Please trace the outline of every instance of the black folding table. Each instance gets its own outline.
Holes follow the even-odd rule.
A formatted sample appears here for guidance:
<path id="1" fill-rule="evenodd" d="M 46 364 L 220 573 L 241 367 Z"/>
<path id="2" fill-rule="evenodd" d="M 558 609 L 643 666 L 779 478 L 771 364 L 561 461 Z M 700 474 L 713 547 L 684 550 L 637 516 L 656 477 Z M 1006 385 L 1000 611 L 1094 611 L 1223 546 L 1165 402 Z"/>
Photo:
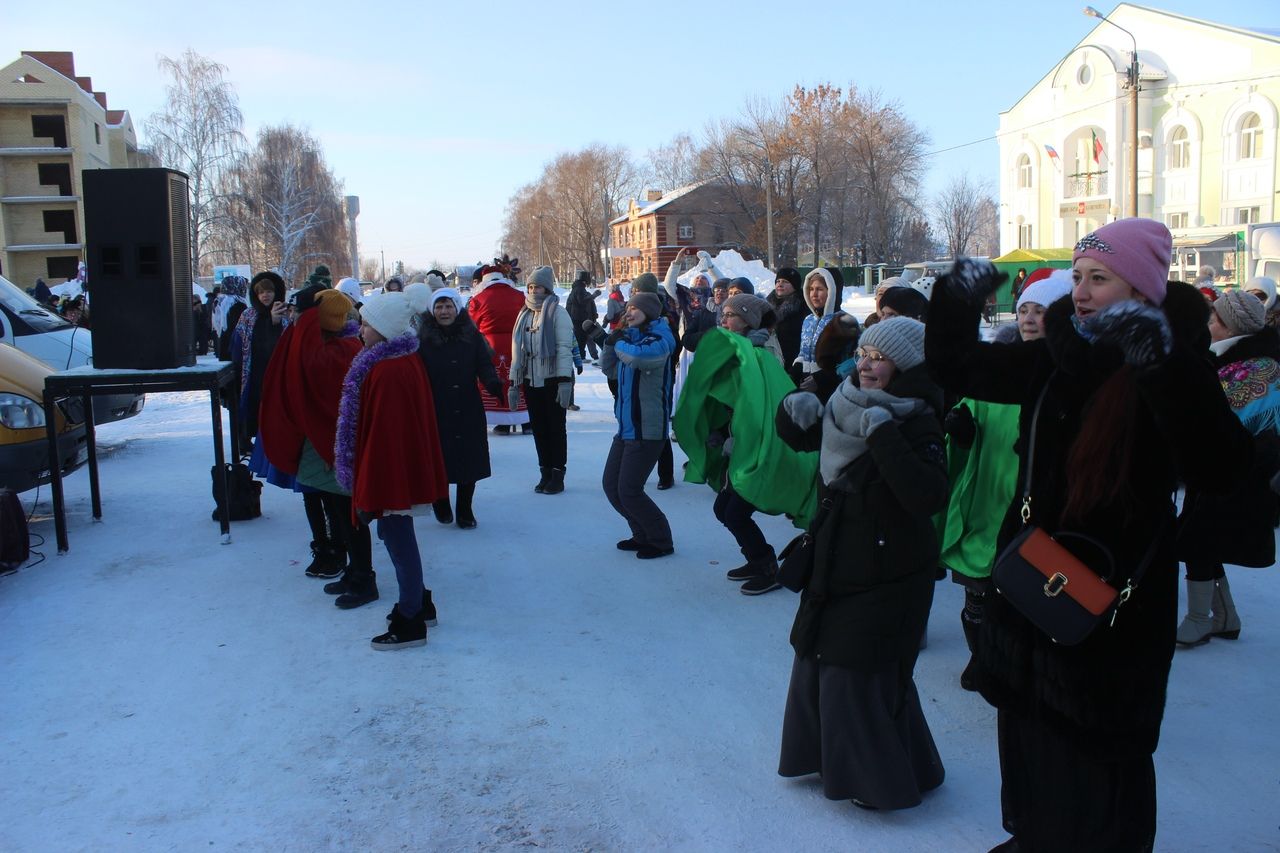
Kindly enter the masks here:
<path id="1" fill-rule="evenodd" d="M 222 433 L 220 390 L 232 385 L 235 375 L 232 362 L 208 362 L 186 367 L 159 370 L 99 369 L 87 366 L 54 373 L 46 377 L 42 403 L 44 411 L 50 463 L 51 485 L 58 554 L 65 553 L 69 549 L 55 411 L 59 399 L 78 398 L 83 401 L 92 511 L 94 521 L 100 520 L 102 516 L 93 414 L 92 397 L 99 395 L 132 393 L 140 394 L 206 390 L 210 393 L 215 469 L 223 479 L 222 495 L 227 495 L 226 469 Z M 232 460 L 239 460 L 236 394 L 230 394 L 230 447 Z M 220 526 L 223 544 L 230 543 L 229 501 L 222 500 Z"/>

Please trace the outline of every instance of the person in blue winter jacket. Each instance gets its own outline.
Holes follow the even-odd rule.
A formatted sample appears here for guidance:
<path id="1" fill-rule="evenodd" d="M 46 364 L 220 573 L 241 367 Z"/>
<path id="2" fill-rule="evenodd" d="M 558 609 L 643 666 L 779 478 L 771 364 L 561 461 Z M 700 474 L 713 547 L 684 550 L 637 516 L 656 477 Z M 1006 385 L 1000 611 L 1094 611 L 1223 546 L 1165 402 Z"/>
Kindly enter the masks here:
<path id="1" fill-rule="evenodd" d="M 640 560 L 662 557 L 675 552 L 667 518 L 644 490 L 646 480 L 655 467 L 667 441 L 672 408 L 673 376 L 669 365 L 676 348 L 674 335 L 663 314 L 661 301 L 655 293 L 634 293 L 624 312 L 624 325 L 607 336 L 601 357 L 601 366 L 606 372 L 616 366 L 618 390 L 614 410 L 619 424 L 603 472 L 602 485 L 608 501 L 630 526 L 631 536 L 617 543 L 618 550 L 633 551 Z"/>

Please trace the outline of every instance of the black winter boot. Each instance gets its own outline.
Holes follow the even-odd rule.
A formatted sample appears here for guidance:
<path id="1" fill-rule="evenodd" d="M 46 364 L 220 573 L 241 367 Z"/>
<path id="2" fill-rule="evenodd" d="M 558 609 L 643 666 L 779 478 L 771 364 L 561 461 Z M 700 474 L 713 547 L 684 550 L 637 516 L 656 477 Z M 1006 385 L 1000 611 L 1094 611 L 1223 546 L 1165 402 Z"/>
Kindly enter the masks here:
<path id="1" fill-rule="evenodd" d="M 346 566 L 346 555 L 344 550 L 335 542 L 328 540 L 317 540 L 310 543 L 313 559 L 304 572 L 307 577 L 318 578 L 335 578 L 342 574 Z"/>
<path id="2" fill-rule="evenodd" d="M 341 609 L 351 609 L 359 607 L 377 600 L 379 595 L 376 583 L 376 575 L 372 569 L 360 572 L 348 572 L 346 579 L 346 591 L 339 595 L 334 604 Z"/>
<path id="3" fill-rule="evenodd" d="M 446 496 L 432 504 L 434 514 L 436 519 L 439 523 L 447 525 L 453 523 L 454 519 L 454 515 L 450 505 L 449 498 Z"/>
<path id="4" fill-rule="evenodd" d="M 397 607 L 393 609 L 388 632 L 371 639 L 371 647 L 376 650 L 392 650 L 427 645 L 427 625 L 421 612 L 409 618 L 401 616 Z"/>
<path id="5" fill-rule="evenodd" d="M 550 477 L 550 469 L 546 467 L 540 467 L 540 478 L 533 490 L 537 493 L 545 493 Z"/>
<path id="6" fill-rule="evenodd" d="M 768 553 L 750 562 L 756 571 L 756 575 L 744 583 L 739 590 L 745 595 L 759 595 L 782 588 L 777 579 L 778 566 L 775 553 L 771 547 Z"/>
<path id="7" fill-rule="evenodd" d="M 456 500 L 456 517 L 458 527 L 462 529 L 473 529 L 478 525 L 472 509 L 472 505 L 475 489 L 475 483 L 467 484 L 458 484 Z"/>
<path id="8" fill-rule="evenodd" d="M 564 477 L 565 471 L 561 468 L 550 468 L 547 482 L 543 490 L 544 494 L 557 494 L 564 491 Z"/>
<path id="9" fill-rule="evenodd" d="M 755 561 L 751 560 L 743 549 L 742 555 L 747 558 L 744 564 L 736 568 L 729 570 L 726 574 L 726 578 L 731 581 L 741 583 L 752 579 L 757 576 L 759 569 Z"/>
<path id="10" fill-rule="evenodd" d="M 424 588 L 423 593 L 421 614 L 425 619 L 426 625 L 430 627 L 436 627 L 438 623 L 436 609 L 433 603 L 431 590 Z M 392 609 L 388 614 L 386 619 L 389 623 L 393 620 L 396 610 L 396 605 Z"/>

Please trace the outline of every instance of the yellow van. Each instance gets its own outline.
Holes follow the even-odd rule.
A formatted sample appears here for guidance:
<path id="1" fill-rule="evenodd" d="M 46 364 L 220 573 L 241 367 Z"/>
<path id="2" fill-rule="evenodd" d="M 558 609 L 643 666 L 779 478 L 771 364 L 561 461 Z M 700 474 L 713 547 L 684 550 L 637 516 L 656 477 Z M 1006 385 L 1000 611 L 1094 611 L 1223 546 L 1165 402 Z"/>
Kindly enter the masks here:
<path id="1" fill-rule="evenodd" d="M 8 344 L 0 343 L 0 486 L 22 492 L 48 482 L 51 476 L 49 464 L 45 418 L 41 402 L 45 377 L 54 372 L 48 365 Z M 55 407 L 59 459 L 64 476 L 82 465 L 87 460 L 87 443 L 81 399 L 66 399 Z"/>

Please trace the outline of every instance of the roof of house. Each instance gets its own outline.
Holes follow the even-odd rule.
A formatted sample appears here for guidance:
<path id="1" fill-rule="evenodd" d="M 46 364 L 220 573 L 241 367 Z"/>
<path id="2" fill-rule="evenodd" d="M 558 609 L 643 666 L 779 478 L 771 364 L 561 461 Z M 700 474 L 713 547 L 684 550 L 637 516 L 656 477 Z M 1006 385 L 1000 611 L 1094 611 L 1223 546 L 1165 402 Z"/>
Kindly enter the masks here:
<path id="1" fill-rule="evenodd" d="M 660 199 L 653 201 L 644 201 L 640 199 L 633 199 L 632 203 L 635 207 L 637 216 L 648 215 L 686 195 L 708 182 L 697 182 L 665 193 Z M 631 205 L 629 204 L 627 212 L 611 221 L 610 225 L 619 224 L 628 220 L 631 216 Z"/>

